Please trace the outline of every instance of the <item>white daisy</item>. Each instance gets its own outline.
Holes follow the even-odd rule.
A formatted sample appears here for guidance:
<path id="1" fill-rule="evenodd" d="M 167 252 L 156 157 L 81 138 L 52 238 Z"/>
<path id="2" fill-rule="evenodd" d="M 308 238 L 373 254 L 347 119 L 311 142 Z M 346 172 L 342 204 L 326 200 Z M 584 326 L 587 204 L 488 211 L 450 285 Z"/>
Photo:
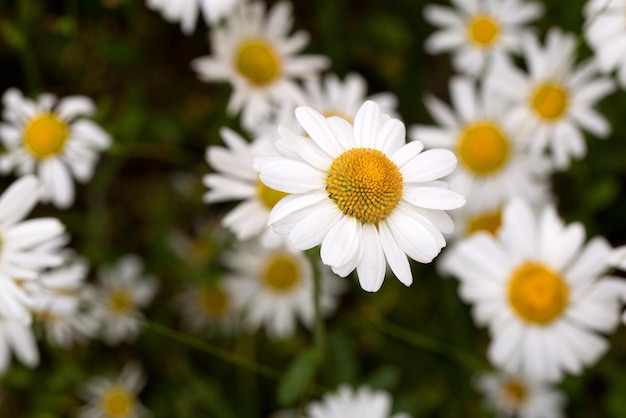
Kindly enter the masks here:
<path id="1" fill-rule="evenodd" d="M 135 363 L 128 363 L 124 367 L 117 379 L 113 379 L 102 377 L 96 377 L 91 379 L 81 388 L 80 395 L 84 400 L 88 402 L 79 412 L 79 418 L 140 418 L 150 416 L 150 412 L 142 405 L 138 398 L 138 394 L 145 385 L 146 379 L 139 366 Z"/>
<path id="2" fill-rule="evenodd" d="M 626 0 L 589 0 L 583 9 L 585 18 L 584 32 L 587 41 L 595 53 L 595 58 L 601 71 L 607 73 L 617 70 L 617 79 L 622 88 L 626 89 Z"/>
<path id="3" fill-rule="evenodd" d="M 234 305 L 234 296 L 230 294 L 231 288 L 219 281 L 215 283 L 189 285 L 186 290 L 176 296 L 176 302 L 183 321 L 183 326 L 190 331 L 197 332 L 204 330 L 219 330 L 225 333 L 232 332 L 237 323 L 238 310 Z"/>
<path id="4" fill-rule="evenodd" d="M 476 386 L 483 395 L 490 406 L 499 416 L 523 418 L 561 418 L 565 416 L 563 410 L 566 399 L 562 392 L 554 388 L 548 383 L 527 378 L 522 376 L 496 372 L 480 374 L 476 380 Z"/>
<path id="5" fill-rule="evenodd" d="M 224 285 L 232 299 L 234 305 L 244 316 L 244 322 L 254 331 L 264 326 L 268 335 L 273 338 L 287 338 L 296 332 L 296 319 L 300 319 L 305 326 L 309 327 L 313 325 L 315 315 L 313 294 L 314 290 L 313 271 L 310 261 L 303 253 L 288 246 L 266 249 L 252 241 L 240 245 L 235 252 L 227 253 L 224 258 L 225 263 L 233 272 L 225 277 Z M 320 268 L 321 283 L 320 307 L 322 315 L 329 315 L 336 309 L 338 295 L 345 289 L 344 283 L 332 276 L 328 269 Z"/>
<path id="6" fill-rule="evenodd" d="M 275 144 L 282 157 L 255 160 L 261 180 L 271 188 L 291 194 L 277 203 L 270 214 L 269 222 L 278 234 L 289 234 L 290 240 L 297 249 L 305 250 L 321 244 L 322 263 L 332 266 L 334 272 L 343 277 L 356 268 L 362 288 L 368 291 L 377 291 L 384 280 L 387 262 L 402 284 L 411 285 L 412 277 L 407 255 L 422 263 L 430 263 L 446 243 L 441 231 L 451 232 L 454 224 L 444 210 L 458 208 L 464 203 L 463 197 L 447 189 L 444 183 L 434 181 L 454 171 L 456 159 L 449 150 L 431 150 L 423 152 L 423 145 L 419 142 L 405 143 L 405 128 L 403 123 L 380 112 L 377 103 L 368 101 L 358 111 L 353 125 L 339 117 L 326 118 L 311 108 L 303 107 L 296 108 L 296 117 L 310 138 L 297 135 L 286 129 L 279 129 L 280 138 Z"/>
<path id="7" fill-rule="evenodd" d="M 117 261 L 114 265 L 102 267 L 98 272 L 98 286 L 95 293 L 94 316 L 100 323 L 100 333 L 105 343 L 109 345 L 114 345 L 134 339 L 138 333 L 141 325 L 139 319 L 143 317 L 140 309 L 145 307 L 150 303 L 156 292 L 158 285 L 156 279 L 151 276 L 145 276 L 143 272 L 143 261 L 136 255 L 126 255 Z"/>
<path id="8" fill-rule="evenodd" d="M 306 418 L 410 418 L 410 414 L 400 413 L 391 415 L 392 403 L 392 398 L 388 393 L 380 390 L 373 390 L 368 387 L 364 386 L 354 390 L 346 385 L 342 385 L 337 389 L 336 393 L 326 394 L 323 399 L 319 401 L 311 402 L 306 408 Z"/>
<path id="9" fill-rule="evenodd" d="M 543 10 L 542 6 L 538 3 L 521 0 L 451 0 L 456 9 L 449 8 L 437 5 L 427 5 L 424 9 L 424 15 L 427 21 L 441 29 L 425 40 L 425 48 L 429 53 L 434 54 L 449 52 L 453 53 L 453 64 L 458 71 L 472 75 L 478 75 L 494 60 L 519 51 L 519 41 L 521 36 L 529 30 L 524 26 L 541 17 Z"/>
<path id="10" fill-rule="evenodd" d="M 547 206 L 537 217 L 527 204 L 519 200 L 515 200 L 504 208 L 502 225 L 496 236 L 484 233 L 477 233 L 459 243 L 450 256 L 449 269 L 462 281 L 459 290 L 463 300 L 472 305 L 474 318 L 479 325 L 488 325 L 492 338 L 488 351 L 488 358 L 502 370 L 511 373 L 520 373 L 532 379 L 554 381 L 561 379 L 564 371 L 576 374 L 581 373 L 583 367 L 593 364 L 608 348 L 607 340 L 599 334 L 613 331 L 619 323 L 621 305 L 620 300 L 626 290 L 626 282 L 620 279 L 602 276 L 607 272 L 611 247 L 603 238 L 597 237 L 584 246 L 585 233 L 582 224 L 576 222 L 566 227 L 553 206 Z"/>
<path id="11" fill-rule="evenodd" d="M 10 185 L 0 197 L 0 317 L 17 320 L 27 323 L 32 319 L 27 305 L 30 301 L 30 297 L 23 286 L 23 282 L 36 280 L 45 268 L 58 266 L 63 262 L 63 258 L 58 247 L 53 243 L 64 233 L 64 226 L 55 218 L 40 218 L 23 220 L 39 200 L 41 193 L 41 184 L 34 176 L 24 176 Z"/>
<path id="12" fill-rule="evenodd" d="M 0 374 L 7 371 L 11 363 L 11 352 L 25 365 L 32 368 L 39 364 L 39 353 L 33 332 L 29 321 L 16 320 L 0 316 Z"/>
<path id="13" fill-rule="evenodd" d="M 108 148 L 111 142 L 110 136 L 99 126 L 87 117 L 92 116 L 96 109 L 91 99 L 84 96 L 70 96 L 59 100 L 51 94 L 43 94 L 35 101 L 25 98 L 19 90 L 12 88 L 5 92 L 3 99 L 5 123 L 0 124 L 0 138 L 7 149 L 6 154 L 0 156 L 0 171 L 5 174 L 14 169 L 20 176 L 36 172 L 43 185 L 42 202 L 50 202 L 59 208 L 67 208 L 74 202 L 74 185 L 71 178 L 72 174 L 79 182 L 84 183 L 91 179 L 100 152 Z"/>
<path id="14" fill-rule="evenodd" d="M 549 161 L 540 156 L 532 155 L 524 148 L 524 137 L 520 136 L 520 132 L 506 123 L 507 108 L 504 103 L 485 86 L 477 91 L 475 84 L 471 79 L 464 77 L 452 78 L 450 85 L 450 92 L 453 110 L 433 96 L 426 98 L 427 108 L 439 126 L 415 126 L 410 129 L 410 139 L 422 141 L 426 147 L 440 147 L 450 149 L 456 154 L 460 163 L 455 171 L 449 178 L 450 188 L 466 197 L 468 204 L 476 212 L 496 212 L 503 203 L 515 196 L 535 202 L 545 200 L 548 188 Z"/>
<path id="15" fill-rule="evenodd" d="M 172 22 L 180 21 L 181 29 L 183 33 L 188 35 L 192 33 L 195 28 L 199 12 L 201 10 L 206 23 L 210 25 L 214 24 L 230 13 L 240 0 L 147 0 L 147 7 L 160 12 L 165 20 Z"/>
<path id="16" fill-rule="evenodd" d="M 235 132 L 227 128 L 222 128 L 221 135 L 227 147 L 213 146 L 208 147 L 206 153 L 206 159 L 209 165 L 218 172 L 203 176 L 203 183 L 210 189 L 204 196 L 205 203 L 212 203 L 236 200 L 243 200 L 222 219 L 222 224 L 237 236 L 238 240 L 246 240 L 260 235 L 263 243 L 270 248 L 279 245 L 285 240 L 276 234 L 267 224 L 270 211 L 278 201 L 287 195 L 269 187 L 259 180 L 259 175 L 253 166 L 254 159 L 258 157 L 279 156 L 273 145 L 273 139 L 268 136 L 262 136 L 249 143 Z"/>
<path id="17" fill-rule="evenodd" d="M 528 36 L 523 39 L 523 52 L 529 73 L 524 73 L 509 61 L 498 61 L 486 81 L 490 83 L 496 91 L 512 103 L 513 107 L 508 117 L 508 123 L 517 130 L 525 132 L 531 140 L 528 145 L 531 151 L 538 154 L 549 148 L 554 165 L 561 170 L 567 168 L 571 158 L 580 159 L 586 154 L 586 146 L 581 127 L 598 137 L 606 137 L 610 131 L 610 126 L 606 119 L 593 109 L 595 103 L 614 90 L 614 84 L 609 78 L 598 76 L 595 61 L 588 60 L 574 68 L 577 44 L 575 35 L 562 33 L 557 27 L 548 32 L 544 48 L 540 45 L 536 36 Z"/>
<path id="18" fill-rule="evenodd" d="M 217 28 L 211 35 L 213 56 L 200 57 L 192 62 L 192 66 L 202 81 L 229 81 L 234 89 L 227 110 L 232 116 L 242 110 L 242 125 L 251 130 L 256 124 L 267 116 L 273 106 L 285 100 L 301 102 L 303 94 L 295 79 L 304 79 L 314 76 L 329 65 L 329 60 L 325 57 L 317 55 L 295 55 L 308 44 L 308 35 L 301 31 L 292 36 L 288 34 L 292 25 L 291 4 L 285 1 L 277 2 L 267 13 L 263 2 L 253 1 L 236 8 L 223 27 Z"/>

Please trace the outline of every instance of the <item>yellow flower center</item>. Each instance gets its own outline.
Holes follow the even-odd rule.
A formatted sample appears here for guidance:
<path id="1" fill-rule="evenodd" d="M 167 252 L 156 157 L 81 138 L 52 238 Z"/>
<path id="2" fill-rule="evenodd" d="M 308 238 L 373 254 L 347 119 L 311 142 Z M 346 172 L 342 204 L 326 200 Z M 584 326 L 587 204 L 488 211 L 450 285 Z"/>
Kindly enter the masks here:
<path id="1" fill-rule="evenodd" d="M 243 42 L 240 46 L 235 56 L 235 67 L 238 72 L 254 85 L 261 86 L 269 84 L 276 80 L 280 76 L 281 68 L 281 62 L 276 52 L 271 45 L 261 39 L 253 39 Z"/>
<path id="2" fill-rule="evenodd" d="M 270 210 L 283 198 L 289 194 L 271 188 L 266 185 L 259 179 L 257 181 L 257 194 L 260 200 L 267 209 Z"/>
<path id="3" fill-rule="evenodd" d="M 271 257 L 267 262 L 263 271 L 262 279 L 264 284 L 270 289 L 276 292 L 286 292 L 294 288 L 301 280 L 299 268 L 294 257 L 287 253 L 280 253 Z"/>
<path id="4" fill-rule="evenodd" d="M 107 418 L 121 418 L 130 417 L 133 411 L 134 397 L 123 387 L 116 386 L 116 387 L 111 388 L 102 396 L 101 403 L 102 410 Z"/>
<path id="5" fill-rule="evenodd" d="M 553 121 L 560 118 L 566 112 L 569 102 L 569 97 L 568 93 L 563 86 L 553 83 L 546 83 L 538 86 L 534 91 L 531 97 L 531 106 L 534 112 L 541 118 L 549 121 Z"/>
<path id="6" fill-rule="evenodd" d="M 399 202 L 402 196 L 403 186 L 403 178 L 397 166 L 382 152 L 374 149 L 366 148 L 352 148 L 337 157 L 333 162 L 329 170 L 326 189 L 329 193 L 329 197 L 335 201 L 344 214 L 355 217 L 363 223 L 377 223 L 387 218 Z"/>
<path id="7" fill-rule="evenodd" d="M 467 235 L 470 235 L 476 232 L 481 231 L 485 231 L 495 235 L 497 231 L 501 225 L 501 211 L 494 212 L 489 212 L 480 214 L 472 217 L 468 220 Z"/>
<path id="8" fill-rule="evenodd" d="M 496 41 L 500 33 L 500 28 L 498 22 L 486 15 L 476 15 L 469 23 L 468 28 L 469 40 L 479 47 L 487 47 Z"/>
<path id="9" fill-rule="evenodd" d="M 522 404 L 525 400 L 528 394 L 528 390 L 526 386 L 521 382 L 517 380 L 510 380 L 505 383 L 503 390 L 504 390 L 504 395 L 511 404 L 517 405 Z"/>
<path id="10" fill-rule="evenodd" d="M 509 301 L 513 309 L 520 318 L 530 323 L 542 325 L 552 322 L 560 316 L 568 304 L 569 290 L 564 279 L 542 264 L 534 263 L 526 263 L 519 267 L 513 274 L 509 283 L 508 292 Z"/>
<path id="11" fill-rule="evenodd" d="M 510 145 L 508 139 L 498 126 L 490 123 L 477 123 L 467 127 L 462 133 L 458 141 L 458 155 L 461 162 L 467 169 L 479 175 L 486 175 L 491 174 L 497 171 L 507 162 L 510 152 Z"/>
<path id="12" fill-rule="evenodd" d="M 218 287 L 205 287 L 200 290 L 198 294 L 198 303 L 203 313 L 204 313 L 209 317 L 220 317 L 226 314 L 228 310 L 229 302 L 227 295 Z"/>
<path id="13" fill-rule="evenodd" d="M 27 150 L 34 156 L 39 159 L 44 159 L 59 154 L 64 149 L 68 136 L 68 127 L 66 123 L 52 114 L 48 113 L 36 117 L 30 120 L 24 129 L 23 140 Z"/>
<path id="14" fill-rule="evenodd" d="M 128 293 L 122 290 L 111 293 L 109 301 L 110 305 L 113 310 L 120 313 L 126 313 L 132 310 L 134 305 L 132 299 Z"/>

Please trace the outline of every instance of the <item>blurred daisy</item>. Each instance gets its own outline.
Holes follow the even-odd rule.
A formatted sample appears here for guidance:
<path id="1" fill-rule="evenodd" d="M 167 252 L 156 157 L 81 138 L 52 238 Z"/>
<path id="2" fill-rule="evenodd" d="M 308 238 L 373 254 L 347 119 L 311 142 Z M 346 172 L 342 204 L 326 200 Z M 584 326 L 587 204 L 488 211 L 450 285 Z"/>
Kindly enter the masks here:
<path id="1" fill-rule="evenodd" d="M 0 124 L 0 138 L 7 150 L 0 158 L 0 172 L 5 174 L 14 169 L 21 176 L 35 172 L 43 184 L 42 202 L 50 202 L 58 208 L 68 208 L 74 201 L 74 185 L 71 178 L 72 174 L 79 182 L 84 183 L 91 179 L 100 152 L 108 148 L 111 142 L 110 136 L 99 126 L 88 118 L 96 111 L 92 100 L 84 96 L 70 96 L 59 100 L 51 94 L 43 94 L 35 101 L 25 98 L 19 90 L 12 88 L 5 92 L 3 99 L 5 123 Z"/>
<path id="2" fill-rule="evenodd" d="M 195 28 L 199 12 L 201 10 L 206 23 L 210 25 L 214 24 L 226 15 L 228 15 L 240 0 L 147 0 L 147 7 L 160 12 L 165 20 L 172 22 L 180 21 L 181 29 L 183 33 L 188 35 L 192 33 Z"/>
<path id="3" fill-rule="evenodd" d="M 354 390 L 346 385 L 341 385 L 335 393 L 328 394 L 320 401 L 311 402 L 306 408 L 306 418 L 410 418 L 410 415 L 401 413 L 391 415 L 392 403 L 392 398 L 387 392 L 374 390 L 364 386 Z"/>
<path id="4" fill-rule="evenodd" d="M 33 176 L 29 175 L 21 178 L 12 183 L 3 193 L 0 198 L 0 317 L 18 320 L 29 325 L 31 319 L 31 315 L 27 305 L 31 301 L 22 282 L 36 280 L 45 268 L 59 266 L 63 261 L 63 257 L 54 241 L 63 235 L 64 227 L 56 218 L 42 218 L 23 220 L 39 200 L 41 193 L 41 183 Z"/>
<path id="5" fill-rule="evenodd" d="M 452 232 L 452 219 L 443 211 L 460 207 L 464 201 L 463 197 L 447 189 L 445 184 L 436 180 L 451 173 L 456 165 L 456 157 L 448 150 L 430 150 L 424 152 L 421 142 L 405 143 L 405 128 L 403 123 L 380 112 L 377 103 L 368 101 L 358 111 L 353 125 L 339 117 L 326 118 L 311 108 L 303 107 L 296 108 L 296 117 L 310 138 L 297 135 L 286 129 L 279 129 L 280 138 L 275 144 L 282 157 L 254 160 L 262 181 L 273 189 L 292 194 L 277 202 L 268 220 L 278 234 L 289 234 L 290 240 L 297 249 L 305 250 L 321 244 L 321 258 L 323 263 L 331 266 L 334 272 L 344 277 L 356 268 L 362 288 L 368 291 L 376 291 L 381 287 L 386 271 L 386 262 L 402 284 L 411 285 L 412 277 L 407 255 L 422 263 L 429 263 L 446 244 L 442 232 Z"/>
<path id="6" fill-rule="evenodd" d="M 523 143 L 524 139 L 517 130 L 507 124 L 505 120 L 507 108 L 501 100 L 485 87 L 477 91 L 475 84 L 471 79 L 464 77 L 452 78 L 450 85 L 450 93 L 453 105 L 453 110 L 434 97 L 427 97 L 426 102 L 427 108 L 439 126 L 415 126 L 410 129 L 410 138 L 424 143 L 426 147 L 448 148 L 457 155 L 460 163 L 455 171 L 449 178 L 449 188 L 467 197 L 468 205 L 473 205 L 476 211 L 485 212 L 496 212 L 503 203 L 515 196 L 535 202 L 545 200 L 548 188 L 549 161 L 540 156 L 531 155 L 524 148 Z"/>
<path id="7" fill-rule="evenodd" d="M 459 243 L 450 256 L 449 269 L 462 281 L 459 289 L 462 299 L 473 306 L 473 315 L 478 325 L 488 325 L 493 339 L 488 350 L 488 358 L 502 370 L 511 373 L 520 373 L 532 379 L 554 381 L 561 379 L 564 371 L 579 375 L 584 367 L 592 364 L 609 348 L 606 339 L 598 333 L 612 332 L 619 323 L 621 305 L 619 300 L 625 295 L 626 285 L 620 278 L 602 277 L 607 271 L 612 247 L 602 238 L 597 237 L 584 246 L 585 233 L 582 224 L 575 223 L 565 226 L 553 206 L 547 206 L 537 217 L 525 202 L 515 200 L 504 208 L 501 228 L 495 237 L 490 234 L 477 233 Z"/>
<path id="8" fill-rule="evenodd" d="M 267 224 L 270 211 L 278 201 L 287 195 L 269 187 L 259 180 L 259 175 L 253 166 L 253 160 L 258 157 L 278 156 L 273 144 L 273 139 L 267 136 L 258 137 L 250 144 L 236 133 L 228 128 L 222 128 L 221 135 L 227 147 L 213 146 L 208 147 L 206 154 L 206 159 L 209 165 L 218 172 L 203 176 L 203 183 L 210 189 L 204 196 L 205 203 L 212 203 L 235 200 L 244 200 L 222 219 L 222 224 L 237 236 L 238 240 L 246 240 L 260 235 L 264 245 L 271 247 L 279 245 L 285 240 L 276 234 Z"/>
<path id="9" fill-rule="evenodd" d="M 76 343 L 83 343 L 89 338 L 93 337 L 97 331 L 98 323 L 93 316 L 87 312 L 87 308 L 82 299 L 86 286 L 85 281 L 88 269 L 88 265 L 84 260 L 77 258 L 65 265 L 42 273 L 39 280 L 29 283 L 29 288 L 32 295 L 31 309 L 36 319 L 44 325 L 49 343 L 68 349 Z"/>
<path id="10" fill-rule="evenodd" d="M 7 371 L 11 362 L 11 352 L 25 365 L 31 368 L 36 367 L 39 363 L 39 354 L 34 335 L 29 321 L 16 320 L 0 316 L 0 374 Z"/>
<path id="11" fill-rule="evenodd" d="M 519 41 L 522 35 L 528 31 L 526 25 L 541 17 L 543 10 L 539 3 L 520 0 L 501 0 L 497 1 L 483 0 L 451 0 L 456 9 L 435 5 L 429 5 L 424 8 L 424 15 L 427 21 L 441 29 L 425 40 L 425 49 L 432 54 L 438 54 L 444 52 L 453 52 L 453 65 L 458 71 L 472 75 L 478 75 L 495 59 L 506 56 L 511 53 L 519 51 Z"/>
<path id="12" fill-rule="evenodd" d="M 498 62 L 486 81 L 500 94 L 512 103 L 513 107 L 508 117 L 508 123 L 515 129 L 525 132 L 532 140 L 528 145 L 531 152 L 538 154 L 549 148 L 553 162 L 557 168 L 564 169 L 569 166 L 570 158 L 581 159 L 586 153 L 586 146 L 581 127 L 598 137 L 606 137 L 610 131 L 610 126 L 606 119 L 593 109 L 595 103 L 614 90 L 614 84 L 609 78 L 597 76 L 596 64 L 593 60 L 589 60 L 574 68 L 575 56 L 577 45 L 576 37 L 572 34 L 565 34 L 556 28 L 552 28 L 548 33 L 545 46 L 542 48 L 536 36 L 526 36 L 523 41 L 524 57 L 529 71 L 527 75 L 508 61 Z"/>
<path id="13" fill-rule="evenodd" d="M 595 58 L 601 71 L 607 73 L 617 70 L 617 78 L 621 87 L 626 89 L 626 0 L 589 0 L 583 9 L 585 18 L 584 32 L 587 41 L 595 53 Z"/>
<path id="14" fill-rule="evenodd" d="M 234 305 L 244 316 L 244 322 L 254 331 L 264 326 L 268 335 L 273 338 L 288 338 L 296 332 L 296 319 L 300 319 L 303 324 L 310 328 L 314 322 L 313 273 L 311 263 L 303 253 L 286 246 L 268 250 L 252 242 L 241 244 L 235 252 L 227 253 L 224 260 L 233 273 L 226 275 L 224 285 L 232 299 Z M 321 282 L 320 308 L 323 315 L 329 315 L 336 309 L 338 295 L 345 289 L 344 283 L 333 277 L 327 269 L 321 268 Z"/>
<path id="15" fill-rule="evenodd" d="M 565 396 L 549 384 L 544 382 L 528 379 L 521 376 L 492 372 L 480 374 L 476 380 L 476 386 L 483 395 L 490 406 L 499 416 L 506 417 L 529 418 L 560 418 L 565 416 L 563 412 L 565 401 Z"/>
<path id="16" fill-rule="evenodd" d="M 113 379 L 102 377 L 97 377 L 90 379 L 81 389 L 80 396 L 89 403 L 80 409 L 79 418 L 138 418 L 150 416 L 150 412 L 141 404 L 138 398 L 138 394 L 145 385 L 145 378 L 139 366 L 135 363 L 128 363 L 124 367 L 121 373 L 117 379 Z"/>
<path id="17" fill-rule="evenodd" d="M 214 55 L 197 58 L 192 62 L 192 66 L 202 81 L 229 81 L 234 88 L 227 110 L 232 116 L 242 110 L 242 125 L 247 129 L 251 129 L 266 117 L 275 105 L 285 100 L 302 102 L 302 92 L 295 79 L 304 79 L 316 75 L 330 64 L 327 57 L 316 55 L 295 55 L 308 44 L 308 35 L 303 32 L 298 32 L 292 36 L 287 35 L 292 25 L 291 4 L 285 1 L 277 3 L 266 13 L 264 2 L 252 1 L 235 9 L 225 25 L 214 30 L 211 36 L 212 47 Z"/>
<path id="18" fill-rule="evenodd" d="M 188 286 L 188 288 L 176 297 L 176 303 L 182 318 L 184 327 L 191 331 L 198 332 L 204 330 L 219 330 L 227 333 L 232 331 L 236 327 L 238 310 L 234 306 L 234 297 L 230 293 L 230 288 L 220 281 L 216 283 L 206 284 L 196 284 Z"/>
<path id="19" fill-rule="evenodd" d="M 156 292 L 158 285 L 156 279 L 150 276 L 145 276 L 143 272 L 143 261 L 136 255 L 126 255 L 117 261 L 115 265 L 102 267 L 98 273 L 98 286 L 95 292 L 96 303 L 94 309 L 94 316 L 100 323 L 100 333 L 104 342 L 109 345 L 114 345 L 134 339 L 138 333 L 141 325 L 139 321 L 143 316 L 139 309 L 146 307 L 150 303 Z"/>

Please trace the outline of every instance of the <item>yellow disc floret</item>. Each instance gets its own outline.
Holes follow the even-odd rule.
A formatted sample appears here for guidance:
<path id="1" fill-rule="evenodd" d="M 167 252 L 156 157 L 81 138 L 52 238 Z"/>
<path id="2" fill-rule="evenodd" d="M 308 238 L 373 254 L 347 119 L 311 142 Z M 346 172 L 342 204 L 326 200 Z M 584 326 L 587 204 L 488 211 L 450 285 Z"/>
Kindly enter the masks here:
<path id="1" fill-rule="evenodd" d="M 105 417 L 110 418 L 121 418 L 130 417 L 133 411 L 134 397 L 123 387 L 119 387 L 115 386 L 106 391 L 103 395 L 101 401 L 101 407 Z"/>
<path id="2" fill-rule="evenodd" d="M 541 118 L 548 121 L 553 121 L 561 118 L 566 111 L 569 103 L 569 97 L 568 93 L 564 87 L 555 83 L 548 83 L 537 86 L 531 97 L 531 107 L 536 114 Z"/>
<path id="3" fill-rule="evenodd" d="M 276 292 L 286 292 L 297 286 L 301 279 L 301 272 L 296 259 L 287 253 L 277 253 L 268 259 L 265 265 L 262 276 L 263 283 L 270 289 Z"/>
<path id="4" fill-rule="evenodd" d="M 119 313 L 127 313 L 133 310 L 134 306 L 133 300 L 131 296 L 127 291 L 122 290 L 118 290 L 111 293 L 109 297 L 109 304 L 113 310 Z"/>
<path id="5" fill-rule="evenodd" d="M 468 26 L 468 34 L 471 42 L 480 47 L 488 47 L 496 41 L 500 33 L 499 23 L 489 16 L 483 15 L 479 15 L 471 19 Z"/>
<path id="6" fill-rule="evenodd" d="M 235 67 L 238 72 L 250 82 L 255 85 L 260 86 L 266 85 L 272 83 L 280 76 L 281 70 L 281 63 L 279 57 L 273 47 L 265 41 L 261 39 L 252 39 L 242 43 L 235 55 Z"/>
<path id="7" fill-rule="evenodd" d="M 219 317 L 223 316 L 227 313 L 229 305 L 229 300 L 225 292 L 216 286 L 202 288 L 197 295 L 198 299 L 198 303 L 201 311 L 209 317 Z"/>
<path id="8" fill-rule="evenodd" d="M 23 134 L 23 139 L 26 149 L 34 156 L 39 159 L 44 159 L 58 154 L 62 152 L 66 144 L 68 137 L 68 127 L 66 123 L 53 114 L 47 113 L 33 118 L 26 124 Z"/>
<path id="9" fill-rule="evenodd" d="M 473 217 L 468 220 L 467 233 L 469 235 L 479 231 L 483 231 L 488 232 L 494 236 L 501 225 L 501 211 L 496 211 L 494 212 L 488 212 L 482 213 Z"/>
<path id="10" fill-rule="evenodd" d="M 510 145 L 507 137 L 498 126 L 490 123 L 477 123 L 467 127 L 461 134 L 458 140 L 458 157 L 462 164 L 469 170 L 478 175 L 487 175 L 498 171 L 508 160 L 510 153 Z"/>
<path id="11" fill-rule="evenodd" d="M 504 395 L 509 402 L 514 405 L 519 405 L 523 403 L 526 399 L 528 395 L 528 390 L 526 386 L 522 381 L 511 379 L 506 381 L 503 388 Z"/>
<path id="12" fill-rule="evenodd" d="M 352 148 L 337 157 L 333 162 L 329 170 L 327 181 L 327 190 L 331 199 L 335 201 L 344 214 L 355 217 L 363 223 L 377 223 L 387 218 L 399 202 L 402 196 L 403 186 L 403 178 L 397 166 L 382 152 L 374 149 L 366 148 Z"/>
<path id="13" fill-rule="evenodd" d="M 259 179 L 257 181 L 257 195 L 264 206 L 269 210 L 270 210 L 283 198 L 289 194 L 287 193 L 281 192 L 271 188 L 266 185 Z"/>
<path id="14" fill-rule="evenodd" d="M 566 283 L 563 278 L 542 264 L 536 263 L 525 263 L 514 271 L 509 283 L 508 294 L 510 304 L 517 315 L 526 322 L 541 325 L 547 324 L 557 319 L 563 312 L 568 305 L 569 291 Z"/>

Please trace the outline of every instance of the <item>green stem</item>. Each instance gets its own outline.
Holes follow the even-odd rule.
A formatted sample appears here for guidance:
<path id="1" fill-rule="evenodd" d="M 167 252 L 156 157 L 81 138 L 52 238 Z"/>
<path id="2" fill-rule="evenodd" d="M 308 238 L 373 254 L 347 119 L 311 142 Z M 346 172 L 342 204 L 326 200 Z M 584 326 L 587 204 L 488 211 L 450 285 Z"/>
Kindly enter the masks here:
<path id="1" fill-rule="evenodd" d="M 314 328 L 314 344 L 320 356 L 322 362 L 325 355 L 326 339 L 326 333 L 324 319 L 321 310 L 322 282 L 318 255 L 307 252 L 311 263 L 314 279 L 314 293 L 313 291 L 315 317 Z"/>

